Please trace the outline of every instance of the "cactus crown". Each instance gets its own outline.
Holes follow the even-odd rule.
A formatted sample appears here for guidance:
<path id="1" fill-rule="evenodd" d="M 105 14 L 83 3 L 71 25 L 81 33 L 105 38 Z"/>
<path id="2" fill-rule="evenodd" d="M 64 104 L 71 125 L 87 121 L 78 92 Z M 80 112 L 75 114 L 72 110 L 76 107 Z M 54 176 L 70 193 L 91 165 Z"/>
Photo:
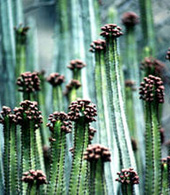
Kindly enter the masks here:
<path id="1" fill-rule="evenodd" d="M 139 17 L 136 13 L 132 12 L 125 12 L 123 15 L 122 19 L 122 23 L 127 27 L 132 27 L 139 23 Z"/>
<path id="2" fill-rule="evenodd" d="M 145 57 L 141 64 L 141 69 L 146 69 L 146 68 L 150 69 L 154 69 L 155 74 L 159 76 L 160 76 L 162 72 L 165 67 L 165 64 L 160 61 L 159 60 L 152 57 Z"/>
<path id="3" fill-rule="evenodd" d="M 64 76 L 59 74 L 60 73 L 51 73 L 49 77 L 47 79 L 48 82 L 54 87 L 58 85 L 61 85 L 64 81 Z"/>
<path id="4" fill-rule="evenodd" d="M 109 149 L 99 144 L 92 144 L 94 145 L 89 145 L 85 152 L 84 153 L 84 159 L 90 161 L 98 161 L 96 160 L 100 159 L 104 162 L 111 161 L 111 152 L 110 154 Z"/>
<path id="5" fill-rule="evenodd" d="M 116 174 L 120 177 L 115 180 L 123 184 L 129 184 L 133 185 L 135 184 L 139 184 L 139 177 L 136 171 L 133 170 L 133 168 L 130 168 L 126 169 L 122 169 L 121 172 L 119 172 Z"/>
<path id="6" fill-rule="evenodd" d="M 30 73 L 32 72 L 24 72 L 26 73 L 22 73 L 20 76 L 19 78 L 18 76 L 17 82 L 17 86 L 18 84 L 19 88 L 18 90 L 22 92 L 26 92 L 30 93 L 35 91 L 39 91 L 40 89 L 40 80 L 38 76 L 38 73 L 36 72 Z"/>
<path id="7" fill-rule="evenodd" d="M 70 91 L 74 88 L 78 89 L 81 85 L 80 81 L 73 79 L 66 85 L 66 89 L 64 93 L 66 95 L 68 95 Z"/>
<path id="8" fill-rule="evenodd" d="M 27 172 L 23 173 L 24 176 L 22 177 L 22 181 L 26 183 L 33 184 L 35 181 L 37 185 L 47 184 L 46 175 L 42 172 L 44 171 L 38 170 L 30 170 Z"/>
<path id="9" fill-rule="evenodd" d="M 106 46 L 106 41 L 101 39 L 99 39 L 94 41 L 90 44 L 90 48 L 89 51 L 92 52 L 98 51 L 105 50 Z"/>
<path id="10" fill-rule="evenodd" d="M 77 70 L 81 69 L 87 65 L 81 60 L 77 59 L 75 60 L 71 60 L 69 65 L 67 67 L 72 70 L 79 69 Z"/>
<path id="11" fill-rule="evenodd" d="M 159 103 L 163 103 L 164 101 L 164 88 L 163 83 L 161 79 L 161 78 L 151 75 L 147 76 L 149 77 L 144 77 L 144 82 L 141 82 L 140 86 L 142 86 L 138 89 L 140 89 L 140 99 L 142 99 L 148 102 L 153 102 L 155 100 Z"/>
<path id="12" fill-rule="evenodd" d="M 54 126 L 56 121 L 60 121 L 62 123 L 61 130 L 66 133 L 70 133 L 72 128 L 72 124 L 70 120 L 69 122 L 69 118 L 67 114 L 63 112 L 55 112 L 52 114 L 50 114 L 48 119 L 50 122 L 46 125 L 49 127 L 50 131 L 53 131 L 54 130 Z"/>
<path id="13" fill-rule="evenodd" d="M 20 125 L 24 122 L 25 118 L 24 118 L 25 116 L 27 120 L 34 122 L 34 127 L 35 129 L 39 128 L 41 123 L 43 122 L 42 119 L 41 111 L 38 110 L 38 107 L 37 102 L 33 101 L 34 102 L 27 100 L 23 101 L 20 104 L 21 107 L 15 108 L 14 111 L 15 115 L 16 113 L 16 118 L 18 122 Z"/>
<path id="14" fill-rule="evenodd" d="M 97 112 L 96 107 L 94 104 L 89 104 L 92 102 L 88 100 L 78 100 L 73 102 L 72 102 L 70 106 L 69 105 L 70 112 L 68 114 L 70 120 L 75 121 L 79 119 L 80 117 L 84 116 L 87 122 L 91 122 L 96 121 L 94 117 L 97 116 Z"/>
<path id="15" fill-rule="evenodd" d="M 122 35 L 124 34 L 120 31 L 122 30 L 121 27 L 120 27 L 115 24 L 107 24 L 102 27 L 101 28 L 102 32 L 99 34 L 104 37 L 109 37 L 110 36 L 116 38 L 121 36 Z"/>
<path id="16" fill-rule="evenodd" d="M 15 113 L 14 115 L 13 113 L 12 115 L 11 108 L 4 106 L 3 105 L 2 110 L 0 113 L 1 114 L 0 119 L 0 123 L 4 124 L 2 123 L 4 123 L 4 120 L 7 116 L 9 119 L 9 120 L 15 123 L 17 122 L 16 117 Z"/>

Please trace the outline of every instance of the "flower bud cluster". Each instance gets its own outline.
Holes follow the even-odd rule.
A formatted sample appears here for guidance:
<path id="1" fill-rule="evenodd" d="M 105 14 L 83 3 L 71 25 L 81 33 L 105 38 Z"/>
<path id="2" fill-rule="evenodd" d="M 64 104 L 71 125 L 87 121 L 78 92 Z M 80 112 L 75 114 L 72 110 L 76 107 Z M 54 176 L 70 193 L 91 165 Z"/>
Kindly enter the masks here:
<path id="1" fill-rule="evenodd" d="M 132 27 L 139 23 L 139 17 L 136 13 L 132 12 L 125 12 L 123 15 L 122 19 L 122 23 L 127 27 Z"/>
<path id="2" fill-rule="evenodd" d="M 99 144 L 92 144 L 94 145 L 89 145 L 84 153 L 84 159 L 90 161 L 98 161 L 96 160 L 100 159 L 104 162 L 111 161 L 111 154 L 108 148 L 105 147 Z"/>
<path id="3" fill-rule="evenodd" d="M 170 48 L 168 48 L 168 50 L 166 54 L 166 57 L 165 58 L 170 61 Z"/>
<path id="4" fill-rule="evenodd" d="M 42 172 L 44 171 L 38 170 L 31 170 L 27 172 L 26 171 L 23 175 L 25 176 L 22 177 L 22 181 L 26 183 L 33 184 L 35 181 L 37 185 L 47 184 L 46 175 Z"/>
<path id="5" fill-rule="evenodd" d="M 17 123 L 16 116 L 16 115 L 11 112 L 11 108 L 4 106 L 3 105 L 2 110 L 0 113 L 0 123 L 4 124 L 6 116 L 7 118 L 8 116 L 8 119 L 12 122 Z"/>
<path id="6" fill-rule="evenodd" d="M 106 41 L 101 39 L 99 39 L 94 41 L 90 44 L 90 48 L 89 51 L 92 52 L 98 51 L 105 50 L 106 46 Z"/>
<path id="7" fill-rule="evenodd" d="M 19 88 L 18 90 L 22 92 L 26 92 L 30 93 L 35 91 L 39 91 L 40 89 L 40 80 L 38 76 L 38 73 L 36 72 L 30 73 L 32 72 L 24 72 L 26 73 L 22 73 L 20 76 L 19 78 L 18 76 L 17 82 L 17 86 L 18 84 Z"/>
<path id="8" fill-rule="evenodd" d="M 151 75 L 147 76 L 149 77 L 144 77 L 144 82 L 141 82 L 140 86 L 139 90 L 140 89 L 139 93 L 140 95 L 140 99 L 142 99 L 148 102 L 153 102 L 155 100 L 159 103 L 163 103 L 164 101 L 164 88 L 163 83 L 161 79 L 161 78 Z"/>
<path id="9" fill-rule="evenodd" d="M 69 83 L 69 84 L 66 85 L 66 89 L 64 93 L 66 95 L 68 95 L 73 88 L 78 89 L 81 85 L 81 83 L 77 80 L 72 79 Z"/>
<path id="10" fill-rule="evenodd" d="M 81 69 L 87 65 L 81 60 L 77 59 L 75 60 L 71 60 L 69 65 L 67 67 L 72 70 L 77 69 Z"/>
<path id="11" fill-rule="evenodd" d="M 27 36 L 26 35 L 29 29 L 29 27 L 22 27 L 22 25 L 21 25 L 17 28 L 18 27 L 14 27 L 14 29 L 17 35 L 18 34 L 23 36 Z"/>
<path id="12" fill-rule="evenodd" d="M 49 126 L 50 131 L 53 131 L 54 129 L 55 124 L 58 120 L 59 121 L 62 123 L 61 128 L 62 131 L 66 133 L 70 133 L 72 128 L 72 124 L 70 120 L 69 122 L 69 118 L 67 114 L 63 112 L 55 112 L 52 114 L 50 114 L 48 120 L 51 122 L 47 123 L 48 128 Z"/>
<path id="13" fill-rule="evenodd" d="M 98 115 L 97 114 L 96 105 L 92 104 L 89 104 L 92 102 L 88 100 L 78 100 L 73 102 L 72 102 L 70 106 L 69 105 L 70 112 L 68 114 L 70 120 L 72 121 L 76 121 L 80 119 L 80 117 L 85 117 L 86 122 L 91 122 L 96 121 L 94 117 Z"/>
<path id="14" fill-rule="evenodd" d="M 107 24 L 102 27 L 101 28 L 102 32 L 99 34 L 104 37 L 109 37 L 110 36 L 116 38 L 121 36 L 122 35 L 124 34 L 120 31 L 122 30 L 121 27 L 120 27 L 115 24 Z"/>
<path id="15" fill-rule="evenodd" d="M 92 128 L 93 127 L 89 127 L 89 140 L 92 140 L 94 136 L 95 132 L 96 134 L 96 129 Z"/>
<path id="16" fill-rule="evenodd" d="M 143 70 L 147 69 L 151 70 L 154 69 L 154 74 L 160 76 L 161 76 L 162 72 L 165 68 L 165 64 L 158 60 L 152 57 L 145 57 L 142 63 L 141 64 L 141 69 L 145 69 Z"/>
<path id="17" fill-rule="evenodd" d="M 60 73 L 51 73 L 49 77 L 47 79 L 48 82 L 54 87 L 58 85 L 61 85 L 64 81 L 64 76 L 59 74 Z"/>
<path id="18" fill-rule="evenodd" d="M 119 172 L 116 174 L 120 177 L 115 180 L 123 184 L 129 184 L 133 185 L 135 184 L 139 184 L 139 177 L 136 171 L 135 172 L 133 168 L 130 168 L 126 169 L 122 169 L 121 172 Z"/>
<path id="19" fill-rule="evenodd" d="M 35 122 L 34 123 L 34 127 L 35 129 L 39 128 L 41 123 L 43 122 L 42 119 L 41 111 L 38 110 L 38 106 L 37 102 L 33 101 L 34 102 L 27 100 L 23 101 L 20 104 L 21 107 L 16 107 L 14 110 L 14 112 L 16 116 L 17 121 L 21 126 L 25 121 L 25 116 L 27 120 Z"/>

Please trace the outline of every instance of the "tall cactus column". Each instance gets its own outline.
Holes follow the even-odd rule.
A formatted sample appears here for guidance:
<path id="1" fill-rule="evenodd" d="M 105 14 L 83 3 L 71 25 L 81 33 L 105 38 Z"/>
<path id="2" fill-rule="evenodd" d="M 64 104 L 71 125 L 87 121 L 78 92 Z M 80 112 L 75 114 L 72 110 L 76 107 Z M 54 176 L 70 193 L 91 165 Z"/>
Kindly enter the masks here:
<path id="1" fill-rule="evenodd" d="M 129 134 L 129 130 L 127 124 L 124 106 L 123 93 L 122 84 L 122 80 L 121 76 L 122 74 L 122 70 L 119 61 L 118 51 L 117 44 L 117 38 L 122 35 L 121 28 L 115 24 L 107 24 L 101 28 L 102 31 L 101 35 L 105 37 L 106 41 L 106 60 L 105 65 L 107 77 L 108 96 L 110 104 L 110 114 L 112 119 L 112 123 L 114 127 L 114 132 L 116 139 L 121 161 L 122 162 L 120 162 L 123 168 L 131 166 L 136 167 L 134 155 L 132 149 L 131 142 Z"/>
<path id="2" fill-rule="evenodd" d="M 145 102 L 145 111 L 146 133 L 145 137 L 146 141 L 146 149 L 145 153 L 146 163 L 145 184 L 145 194 L 161 194 L 161 152 L 160 131 L 159 110 L 159 104 L 162 104 L 164 101 L 164 88 L 162 80 L 158 77 L 157 77 L 150 75 L 149 76 L 144 78 L 144 82 L 141 82 L 140 93 L 140 98 L 144 100 Z"/>
<path id="3" fill-rule="evenodd" d="M 72 102 L 70 106 L 69 105 L 70 112 L 68 113 L 70 120 L 74 121 L 74 141 L 73 154 L 73 158 L 71 172 L 69 189 L 69 193 L 70 195 L 75 194 L 87 194 L 89 189 L 88 182 L 88 166 L 89 168 L 87 161 L 83 161 L 83 154 L 85 151 L 90 142 L 90 136 L 89 123 L 90 123 L 96 120 L 93 118 L 97 115 L 95 105 L 89 103 L 91 102 L 87 100 L 77 100 L 79 101 Z"/>

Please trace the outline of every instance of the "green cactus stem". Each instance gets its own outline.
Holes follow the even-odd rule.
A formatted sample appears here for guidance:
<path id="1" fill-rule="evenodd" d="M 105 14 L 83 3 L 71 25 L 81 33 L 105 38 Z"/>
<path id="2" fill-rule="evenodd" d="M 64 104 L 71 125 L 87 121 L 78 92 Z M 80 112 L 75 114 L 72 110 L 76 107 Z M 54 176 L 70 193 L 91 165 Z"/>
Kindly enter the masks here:
<path id="1" fill-rule="evenodd" d="M 37 195 L 41 194 L 40 191 L 40 186 L 44 184 L 47 184 L 47 182 L 45 174 L 44 175 L 43 171 L 39 170 L 30 170 L 28 171 L 23 173 L 22 182 L 26 184 L 27 186 L 26 194 L 29 195 Z M 44 191 L 43 193 L 45 193 Z"/>
<path id="2" fill-rule="evenodd" d="M 27 36 L 27 32 L 29 29 L 29 27 L 22 27 L 22 25 L 21 25 L 17 28 L 15 28 L 15 32 L 16 48 L 16 79 L 21 73 L 25 72 L 26 68 L 26 48 Z"/>
<path id="3" fill-rule="evenodd" d="M 66 89 L 64 93 L 65 94 L 67 98 L 69 103 L 76 100 L 78 97 L 78 89 L 80 88 L 81 84 L 78 80 L 73 80 L 73 79 L 66 85 Z"/>
<path id="4" fill-rule="evenodd" d="M 90 182 L 89 180 L 90 195 L 99 195 L 99 194 L 103 195 L 107 194 L 106 184 L 105 180 L 104 167 L 104 163 L 108 161 L 111 161 L 110 155 L 111 157 L 111 155 L 108 149 L 105 147 L 99 144 L 92 144 L 94 145 L 89 145 L 84 153 L 84 159 L 88 161 L 90 164 Z"/>
<path id="5" fill-rule="evenodd" d="M 145 50 L 149 50 L 146 53 L 147 56 L 149 56 L 151 55 L 155 57 L 156 53 L 155 36 L 154 22 L 153 18 L 152 7 L 152 0 L 139 0 L 140 9 L 141 21 L 143 33 L 143 37 Z"/>
<path id="6" fill-rule="evenodd" d="M 50 121 L 47 125 L 49 128 L 51 132 L 51 139 L 50 137 L 51 145 L 51 159 L 50 172 L 49 181 L 47 189 L 47 194 L 66 194 L 65 183 L 65 176 L 64 171 L 66 143 L 66 134 L 71 132 L 72 125 L 67 114 L 63 112 L 55 112 L 49 116 L 49 121 Z"/>
<path id="7" fill-rule="evenodd" d="M 119 177 L 115 180 L 121 183 L 122 193 L 122 195 L 133 195 L 134 193 L 134 186 L 135 184 L 139 184 L 139 177 L 135 170 L 133 168 L 130 168 L 126 169 L 122 169 L 120 173 L 119 171 L 117 174 Z"/>
<path id="8" fill-rule="evenodd" d="M 170 178 L 169 174 L 170 168 L 170 157 L 168 156 L 167 158 L 163 158 L 162 161 L 162 170 L 161 168 L 162 172 L 161 178 L 162 186 L 161 184 L 162 194 L 164 195 L 168 195 L 170 190 Z"/>
<path id="9" fill-rule="evenodd" d="M 145 137 L 146 147 L 145 152 L 146 164 L 145 185 L 145 193 L 148 194 L 160 194 L 161 192 L 161 150 L 160 131 L 159 110 L 159 104 L 163 103 L 164 101 L 164 87 L 161 78 L 153 76 L 154 75 L 148 75 L 150 76 L 144 78 L 144 82 L 141 82 L 140 92 L 140 98 L 144 100 L 145 102 L 145 114 L 146 130 Z"/>
<path id="10" fill-rule="evenodd" d="M 47 79 L 47 80 L 52 86 L 52 95 L 53 107 L 53 111 L 63 111 L 63 99 L 62 86 L 61 86 L 64 81 L 64 76 L 59 74 L 60 73 L 52 73 Z"/>
<path id="11" fill-rule="evenodd" d="M 111 115 L 114 133 L 117 143 L 117 145 L 119 152 L 121 162 L 120 163 L 124 168 L 127 167 L 131 166 L 136 167 L 134 155 L 132 149 L 126 118 L 124 106 L 123 95 L 122 85 L 121 87 L 122 80 L 121 75 L 122 75 L 122 71 L 121 67 L 119 63 L 119 58 L 117 50 L 117 37 L 121 36 L 122 35 L 121 28 L 115 24 L 107 24 L 101 28 L 102 31 L 101 36 L 104 36 L 106 40 L 106 61 L 105 66 L 107 78 L 108 95 L 110 106 L 110 115 Z"/>
<path id="12" fill-rule="evenodd" d="M 71 195 L 74 194 L 84 194 L 88 193 L 88 169 L 89 167 L 87 161 L 83 161 L 83 154 L 85 151 L 90 142 L 90 138 L 89 123 L 90 123 L 96 120 L 93 118 L 97 115 L 95 105 L 89 103 L 91 102 L 87 100 L 79 100 L 72 102 L 70 106 L 69 105 L 70 112 L 68 113 L 70 121 L 74 121 L 74 141 L 73 154 L 73 158 L 71 172 L 69 188 L 69 193 L 67 193 Z"/>
<path id="13" fill-rule="evenodd" d="M 42 125 L 41 126 L 41 130 L 40 130 L 42 141 L 43 146 L 45 147 L 49 147 L 49 139 L 48 141 L 49 135 L 50 135 L 48 131 L 46 131 L 46 126 L 47 120 L 46 116 L 47 116 L 46 104 L 45 100 L 46 96 L 47 95 L 45 82 L 46 80 L 44 74 L 45 76 L 45 71 L 43 70 L 39 72 L 38 71 L 38 76 L 40 80 L 40 87 L 41 89 L 38 94 L 38 101 L 41 112 L 42 110 L 42 115 L 44 120 L 42 121 L 44 121 Z"/>
<path id="14" fill-rule="evenodd" d="M 41 161 L 42 158 L 39 153 L 38 148 L 39 148 L 38 143 L 39 143 L 37 139 L 36 132 L 34 131 L 39 128 L 41 123 L 42 123 L 42 118 L 41 113 L 38 109 L 37 104 L 37 102 L 32 102 L 28 100 L 26 100 L 20 103 L 21 107 L 15 108 L 14 111 L 18 122 L 21 127 L 21 168 L 20 175 L 21 175 L 25 172 L 31 169 L 38 169 L 43 168 L 44 171 L 44 169 L 43 165 Z M 21 192 L 25 194 L 26 189 L 26 185 L 22 184 L 22 187 Z"/>
<path id="15" fill-rule="evenodd" d="M 16 115 L 12 114 L 11 109 L 8 107 L 3 106 L 3 108 L 1 112 L 0 122 L 3 124 L 4 138 L 4 161 L 3 165 L 4 169 L 4 188 L 5 194 L 14 194 L 14 195 L 19 193 L 19 188 L 18 167 L 17 148 L 16 150 L 17 145 L 16 140 L 16 123 L 17 125 Z"/>

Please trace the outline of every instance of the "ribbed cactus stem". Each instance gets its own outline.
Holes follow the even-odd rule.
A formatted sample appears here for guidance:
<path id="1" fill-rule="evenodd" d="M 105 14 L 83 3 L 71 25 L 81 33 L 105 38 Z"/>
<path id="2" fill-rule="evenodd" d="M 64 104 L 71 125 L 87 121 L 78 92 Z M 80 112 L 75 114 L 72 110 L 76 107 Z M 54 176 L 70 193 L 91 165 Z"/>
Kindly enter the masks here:
<path id="1" fill-rule="evenodd" d="M 108 91 L 108 96 L 110 104 L 110 108 L 111 112 L 110 113 L 112 118 L 112 122 L 114 126 L 114 132 L 116 139 L 121 161 L 121 163 L 123 167 L 136 166 L 135 163 L 134 155 L 132 150 L 128 127 L 127 124 L 124 106 L 123 92 L 122 87 L 122 80 L 121 76 L 122 74 L 122 70 L 119 62 L 119 58 L 117 44 L 117 37 L 121 36 L 122 35 L 121 28 L 119 27 L 115 24 L 109 24 L 102 27 L 102 31 L 101 35 L 105 37 L 106 41 L 106 61 L 105 65 L 107 77 L 107 85 L 109 92 Z"/>
<path id="2" fill-rule="evenodd" d="M 68 115 L 63 112 L 55 112 L 49 116 L 49 121 L 51 122 L 47 124 L 47 125 L 52 133 L 50 140 L 51 142 L 51 161 L 50 170 L 49 183 L 47 189 L 47 193 L 50 194 L 66 194 L 65 183 L 65 173 L 64 169 L 65 161 L 66 139 L 66 133 L 72 132 L 71 131 L 71 123 L 72 122 L 68 121 Z"/>
<path id="3" fill-rule="evenodd" d="M 161 185 L 162 189 L 162 194 L 167 195 L 169 194 L 169 172 L 170 162 L 170 158 L 168 157 L 163 159 L 162 160 L 162 173 L 161 171 L 162 175 L 161 177 L 162 187 Z"/>
<path id="4" fill-rule="evenodd" d="M 146 143 L 146 147 L 145 151 L 146 161 L 145 185 L 145 193 L 148 194 L 160 194 L 161 192 L 161 150 L 160 131 L 159 110 L 159 104 L 164 102 L 164 88 L 162 80 L 158 77 L 157 77 L 150 75 L 149 76 L 144 78 L 144 82 L 141 82 L 140 93 L 140 98 L 144 100 L 145 100 L 145 111 L 146 133 L 145 137 Z"/>
<path id="5" fill-rule="evenodd" d="M 56 111 L 62 111 L 63 109 L 63 95 L 61 86 L 55 86 L 57 87 L 53 87 L 52 94 L 53 100 L 52 98 L 53 102 L 53 110 Z"/>
<path id="6" fill-rule="evenodd" d="M 146 50 L 149 50 L 145 53 L 148 54 L 150 57 L 150 55 L 155 56 L 156 52 L 155 41 L 155 33 L 154 24 L 152 8 L 152 0 L 139 0 L 141 16 L 141 20 L 143 33 L 143 38 L 145 42 L 144 43 L 145 45 L 143 46 L 148 47 Z"/>
<path id="7" fill-rule="evenodd" d="M 4 106 L 1 112 L 0 121 L 3 125 L 4 137 L 4 159 L 3 163 L 4 171 L 4 182 L 5 194 L 18 194 L 19 192 L 19 188 L 18 169 L 18 162 L 16 144 L 16 125 L 17 121 L 16 120 L 16 116 L 13 114 L 12 113 L 10 108 Z"/>
<path id="8" fill-rule="evenodd" d="M 87 147 L 90 142 L 90 138 L 89 123 L 95 120 L 94 117 L 96 116 L 96 112 L 95 105 L 90 105 L 90 101 L 86 100 L 77 100 L 79 101 L 72 102 L 69 108 L 70 112 L 68 113 L 70 120 L 74 121 L 75 122 L 74 127 L 74 141 L 73 154 L 73 158 L 71 172 L 69 189 L 69 193 L 70 195 L 75 194 L 81 194 L 88 193 L 88 165 L 87 161 L 83 161 L 83 154 L 85 151 Z"/>

